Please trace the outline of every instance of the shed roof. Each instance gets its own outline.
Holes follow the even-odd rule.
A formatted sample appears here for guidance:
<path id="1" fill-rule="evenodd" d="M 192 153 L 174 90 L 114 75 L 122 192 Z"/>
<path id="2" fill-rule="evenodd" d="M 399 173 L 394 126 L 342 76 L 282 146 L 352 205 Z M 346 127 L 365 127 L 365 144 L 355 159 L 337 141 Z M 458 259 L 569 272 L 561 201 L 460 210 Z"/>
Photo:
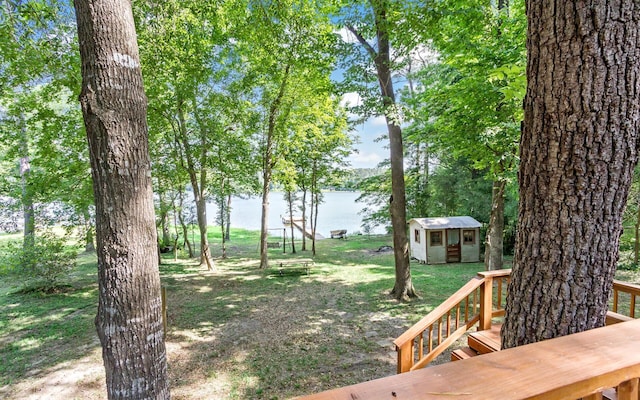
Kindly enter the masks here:
<path id="1" fill-rule="evenodd" d="M 412 219 L 408 222 L 416 221 L 423 229 L 447 229 L 470 228 L 477 228 L 481 227 L 481 223 L 469 216 L 456 216 L 454 217 L 419 218 Z"/>

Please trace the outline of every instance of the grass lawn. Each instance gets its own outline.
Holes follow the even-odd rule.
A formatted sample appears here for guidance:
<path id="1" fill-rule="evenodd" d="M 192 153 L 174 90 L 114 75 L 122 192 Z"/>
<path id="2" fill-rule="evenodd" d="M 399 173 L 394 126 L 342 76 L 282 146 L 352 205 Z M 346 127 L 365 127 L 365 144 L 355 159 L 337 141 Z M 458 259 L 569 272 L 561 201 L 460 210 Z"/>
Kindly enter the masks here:
<path id="1" fill-rule="evenodd" d="M 258 232 L 235 230 L 228 245 L 228 259 L 216 259 L 216 271 L 208 272 L 191 260 L 175 260 L 168 254 L 160 268 L 163 285 L 167 288 L 168 322 L 167 349 L 173 399 L 284 399 L 395 374 L 395 354 L 391 341 L 484 268 L 482 264 L 454 264 L 434 266 L 412 263 L 413 281 L 422 298 L 409 303 L 401 303 L 387 297 L 394 280 L 393 253 L 376 251 L 382 246 L 391 244 L 391 236 L 353 236 L 346 240 L 318 240 L 314 267 L 308 276 L 300 269 L 286 270 L 282 277 L 274 270 L 259 270 L 258 265 Z M 106 399 L 100 347 L 93 324 L 97 301 L 96 265 L 94 256 L 81 255 L 78 266 L 61 291 L 50 295 L 20 294 L 16 277 L 0 275 L 0 398 Z M 270 249 L 270 259 L 310 257 L 310 251 L 284 255 L 281 249 Z M 214 256 L 220 249 L 216 228 L 211 230 Z"/>

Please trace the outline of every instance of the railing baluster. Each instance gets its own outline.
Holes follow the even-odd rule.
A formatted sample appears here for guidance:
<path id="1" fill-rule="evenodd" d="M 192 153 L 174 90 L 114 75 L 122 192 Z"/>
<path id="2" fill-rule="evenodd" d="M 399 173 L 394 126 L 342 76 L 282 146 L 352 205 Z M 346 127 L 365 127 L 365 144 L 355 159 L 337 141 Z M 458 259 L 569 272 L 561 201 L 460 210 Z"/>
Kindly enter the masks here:
<path id="1" fill-rule="evenodd" d="M 635 318 L 636 299 L 636 295 L 632 294 L 630 296 L 630 317 Z"/>
<path id="2" fill-rule="evenodd" d="M 465 297 L 465 322 L 466 324 L 469 320 L 469 296 Z"/>
<path id="3" fill-rule="evenodd" d="M 447 319 L 446 334 L 447 339 L 450 335 L 451 329 L 451 312 L 450 310 L 447 314 Z"/>
<path id="4" fill-rule="evenodd" d="M 502 309 L 502 288 L 503 284 L 502 279 L 497 279 L 497 309 Z"/>
<path id="5" fill-rule="evenodd" d="M 424 331 L 420 333 L 418 341 L 419 350 L 418 351 L 418 360 L 421 360 L 424 356 Z"/>
<path id="6" fill-rule="evenodd" d="M 615 288 L 614 287 L 613 294 L 613 312 L 618 312 L 618 290 Z"/>
<path id="7" fill-rule="evenodd" d="M 473 313 L 474 315 L 478 312 L 477 307 L 477 293 L 479 289 L 475 289 L 473 295 Z"/>
<path id="8" fill-rule="evenodd" d="M 428 343 L 429 353 L 431 353 L 433 349 L 433 325 L 431 325 L 429 326 Z"/>
<path id="9" fill-rule="evenodd" d="M 634 378 L 627 381 L 621 383 L 617 388 L 617 400 L 638 400 L 639 396 L 639 378 Z"/>
<path id="10" fill-rule="evenodd" d="M 438 345 L 440 345 L 442 341 L 442 318 L 441 316 L 438 320 Z"/>
<path id="11" fill-rule="evenodd" d="M 456 330 L 458 329 L 460 324 L 459 325 L 461 315 L 460 306 L 460 302 L 457 306 L 456 311 L 456 322 L 455 326 Z"/>

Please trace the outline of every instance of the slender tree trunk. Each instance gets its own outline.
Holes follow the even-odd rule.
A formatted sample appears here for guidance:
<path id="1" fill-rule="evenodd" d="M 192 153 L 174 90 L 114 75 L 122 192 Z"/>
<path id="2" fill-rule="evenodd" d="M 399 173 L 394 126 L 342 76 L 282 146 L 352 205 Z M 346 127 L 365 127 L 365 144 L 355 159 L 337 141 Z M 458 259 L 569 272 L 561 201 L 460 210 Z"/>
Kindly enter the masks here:
<path id="1" fill-rule="evenodd" d="M 283 74 L 283 78 L 278 92 L 269 109 L 266 144 L 263 156 L 263 182 L 262 205 L 261 227 L 260 248 L 260 268 L 265 269 L 268 267 L 268 247 L 267 249 L 268 229 L 269 197 L 272 174 L 272 170 L 275 164 L 273 151 L 275 147 L 277 118 L 280 111 L 280 107 L 286 90 L 291 65 L 289 62 L 285 67 Z"/>
<path id="2" fill-rule="evenodd" d="M 317 182 L 317 163 L 315 159 L 312 164 L 311 185 L 310 189 L 311 199 L 311 210 L 312 232 L 312 255 L 315 256 L 316 254 L 316 229 L 317 225 L 318 205 Z"/>
<path id="3" fill-rule="evenodd" d="M 488 230 L 486 235 L 485 258 L 485 270 L 498 270 L 503 268 L 504 216 L 504 209 L 506 180 L 497 180 L 493 182 L 492 197 L 492 205 Z"/>
<path id="4" fill-rule="evenodd" d="M 226 228 L 225 213 L 226 215 L 225 204 L 225 200 L 224 196 L 219 196 L 218 204 L 219 206 L 220 216 L 219 214 L 220 220 L 221 237 L 222 257 L 225 260 L 227 256 L 226 251 L 226 238 L 225 236 Z"/>
<path id="5" fill-rule="evenodd" d="M 184 239 L 184 242 L 188 249 L 189 258 L 194 258 L 194 251 L 191 242 L 188 237 L 188 227 L 185 222 L 183 213 L 182 213 L 184 201 L 184 193 L 180 190 L 177 197 L 179 201 L 178 205 L 178 209 L 174 211 L 177 214 L 180 225 L 181 226 Z"/>
<path id="6" fill-rule="evenodd" d="M 226 229 L 224 235 L 226 241 L 230 241 L 230 222 L 231 210 L 232 196 L 230 193 L 228 196 L 227 194 L 226 210 L 225 217 L 226 225 Z"/>
<path id="7" fill-rule="evenodd" d="M 291 234 L 291 245 L 292 249 L 291 252 L 292 254 L 296 254 L 294 235 L 294 230 L 293 217 L 294 219 L 293 212 L 293 196 L 291 192 L 287 190 L 287 200 L 289 211 L 289 216 L 291 224 L 290 228 Z M 303 237 L 304 239 L 304 235 L 303 233 Z"/>
<path id="8" fill-rule="evenodd" d="M 206 199 L 205 194 L 205 190 L 201 183 L 206 180 L 204 166 L 201 166 L 201 176 L 199 181 L 193 156 L 191 146 L 188 139 L 184 111 L 182 102 L 179 102 L 178 110 L 179 128 L 179 139 L 184 150 L 184 156 L 187 162 L 187 170 L 190 180 L 194 197 L 196 208 L 197 219 L 200 236 L 200 265 L 206 265 L 208 270 L 214 270 L 214 264 L 211 257 L 207 233 Z"/>
<path id="9" fill-rule="evenodd" d="M 268 251 L 267 253 L 268 227 L 269 199 L 271 172 L 271 158 L 269 155 L 270 151 L 265 154 L 265 164 L 269 165 L 269 167 L 263 170 L 263 185 L 261 219 L 260 257 L 260 268 L 265 270 L 268 266 Z"/>
<path id="10" fill-rule="evenodd" d="M 88 209 L 85 208 L 83 215 L 85 227 L 85 252 L 90 253 L 95 252 L 94 235 L 94 228 L 91 223 L 91 217 Z"/>
<path id="11" fill-rule="evenodd" d="M 306 202 L 307 192 L 306 188 L 303 188 L 302 193 L 301 207 L 302 221 L 303 232 L 302 239 L 302 251 L 306 251 L 307 250 L 306 241 L 307 221 Z"/>
<path id="12" fill-rule="evenodd" d="M 216 196 L 218 204 L 221 233 L 222 258 L 226 259 L 227 256 L 226 251 L 226 239 L 225 235 L 226 227 L 226 220 L 225 215 L 227 214 L 224 194 Z M 220 184 L 220 190 L 222 194 L 225 190 L 225 179 L 221 177 Z"/>
<path id="13" fill-rule="evenodd" d="M 503 347 L 507 348 L 599 327 L 605 323 L 607 303 L 618 258 L 619 239 L 622 231 L 622 216 L 638 155 L 638 131 L 640 127 L 640 65 L 636 56 L 640 53 L 640 9 L 635 1 L 594 0 L 581 3 L 543 0 L 527 3 L 528 31 L 527 92 L 524 103 L 525 112 L 520 149 L 520 197 L 517 239 L 512 278 L 508 290 L 505 321 L 502 332 Z"/>
<path id="14" fill-rule="evenodd" d="M 169 399 L 166 353 L 163 336 L 159 271 L 157 265 L 157 240 L 151 179 L 151 168 L 148 150 L 146 116 L 147 103 L 143 88 L 131 2 L 119 0 L 76 0 L 75 4 L 82 65 L 82 91 L 80 97 L 89 144 L 96 208 L 98 271 L 99 283 L 96 327 L 102 346 L 108 399 Z"/>
<path id="15" fill-rule="evenodd" d="M 29 157 L 29 149 L 28 140 L 24 118 L 21 115 L 20 119 L 21 127 L 21 136 L 20 151 L 22 156 L 20 160 L 21 192 L 21 197 L 23 213 L 24 225 L 23 248 L 32 247 L 35 242 L 35 216 L 32 190 L 30 186 L 30 179 L 31 169 Z"/>
<path id="16" fill-rule="evenodd" d="M 395 100 L 395 95 L 392 81 L 391 70 L 389 34 L 390 29 L 386 14 L 387 2 L 383 0 L 372 0 L 372 4 L 375 17 L 378 50 L 374 59 L 384 107 L 390 144 L 390 155 L 392 182 L 392 194 L 390 198 L 390 208 L 392 225 L 396 274 L 394 287 L 391 293 L 396 299 L 405 299 L 417 297 L 411 278 L 406 217 L 406 200 L 404 174 L 404 154 L 401 128 L 399 124 Z"/>
<path id="17" fill-rule="evenodd" d="M 159 208 L 161 232 L 162 234 L 161 247 L 167 247 L 171 245 L 172 241 L 171 236 L 169 230 L 169 221 L 168 208 L 165 197 L 165 193 L 161 191 L 158 193 L 160 210 Z"/>

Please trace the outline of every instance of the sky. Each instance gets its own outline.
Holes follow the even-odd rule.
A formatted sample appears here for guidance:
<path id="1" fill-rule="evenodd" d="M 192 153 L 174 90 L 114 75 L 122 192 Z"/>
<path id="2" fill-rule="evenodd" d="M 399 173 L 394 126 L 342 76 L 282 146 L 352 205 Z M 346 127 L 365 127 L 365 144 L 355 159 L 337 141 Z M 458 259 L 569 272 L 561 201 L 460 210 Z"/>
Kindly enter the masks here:
<path id="1" fill-rule="evenodd" d="M 371 118 L 363 123 L 355 127 L 355 134 L 358 138 L 359 143 L 356 146 L 358 153 L 352 154 L 349 158 L 350 163 L 353 168 L 374 168 L 385 159 L 389 158 L 388 142 L 387 137 L 387 127 L 384 117 Z M 376 142 L 376 140 L 384 135 L 384 140 Z"/>
<path id="2" fill-rule="evenodd" d="M 354 131 L 353 134 L 357 138 L 355 148 L 359 151 L 351 155 L 348 159 L 352 168 L 374 168 L 385 159 L 389 158 L 389 151 L 386 147 L 389 141 L 386 139 L 387 129 L 386 122 L 383 116 L 372 117 L 357 125 L 353 126 Z M 359 106 L 360 98 L 356 92 L 343 94 L 342 105 L 348 107 Z M 375 140 L 384 135 L 384 139 L 380 141 Z"/>

